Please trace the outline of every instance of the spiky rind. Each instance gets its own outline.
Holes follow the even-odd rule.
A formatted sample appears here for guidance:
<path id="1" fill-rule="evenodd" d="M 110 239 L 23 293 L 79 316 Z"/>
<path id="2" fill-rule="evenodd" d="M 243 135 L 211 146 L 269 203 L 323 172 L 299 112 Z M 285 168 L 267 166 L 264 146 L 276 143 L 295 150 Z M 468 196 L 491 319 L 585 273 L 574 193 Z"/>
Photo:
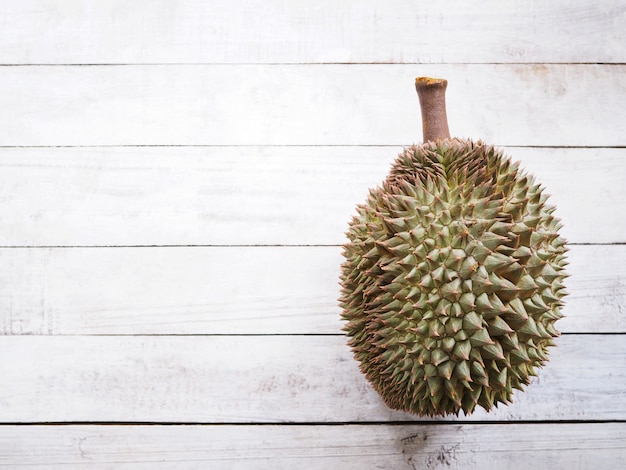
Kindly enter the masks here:
<path id="1" fill-rule="evenodd" d="M 560 312 L 564 295 L 565 240 L 558 235 L 560 225 L 540 186 L 499 151 L 478 141 L 448 139 L 407 148 L 397 159 L 382 186 L 371 190 L 365 204 L 359 206 L 348 230 L 341 273 L 343 319 L 350 344 L 362 371 L 390 407 L 422 415 L 470 414 L 478 405 L 488 410 L 500 403 L 510 403 L 514 389 L 522 389 L 547 359 L 547 350 L 558 333 L 553 324 L 562 316 Z"/>

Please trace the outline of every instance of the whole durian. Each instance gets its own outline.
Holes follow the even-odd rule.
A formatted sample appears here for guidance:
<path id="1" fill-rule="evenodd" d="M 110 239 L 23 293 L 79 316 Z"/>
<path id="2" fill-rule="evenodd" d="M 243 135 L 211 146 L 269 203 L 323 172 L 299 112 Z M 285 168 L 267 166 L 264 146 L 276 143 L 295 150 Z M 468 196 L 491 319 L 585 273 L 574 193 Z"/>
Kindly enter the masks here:
<path id="1" fill-rule="evenodd" d="M 481 142 L 449 138 L 445 113 L 445 80 L 418 78 L 416 84 L 422 109 L 425 144 L 406 148 L 398 157 L 383 185 L 370 191 L 366 203 L 358 206 L 347 233 L 341 276 L 344 329 L 363 373 L 391 408 L 422 415 L 469 414 L 479 405 L 487 410 L 501 403 L 510 403 L 514 389 L 521 389 L 547 360 L 547 350 L 559 334 L 554 325 L 563 304 L 566 242 L 558 233 L 561 226 L 540 185 L 500 151 Z"/>

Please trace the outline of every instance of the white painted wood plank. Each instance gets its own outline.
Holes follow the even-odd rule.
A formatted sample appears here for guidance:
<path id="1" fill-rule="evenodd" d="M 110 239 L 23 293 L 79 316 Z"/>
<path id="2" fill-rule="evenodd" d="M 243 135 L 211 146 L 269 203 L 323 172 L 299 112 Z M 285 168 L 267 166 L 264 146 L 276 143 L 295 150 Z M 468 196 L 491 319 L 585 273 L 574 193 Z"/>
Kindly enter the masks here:
<path id="1" fill-rule="evenodd" d="M 0 67 L 0 87 L 3 91 L 3 105 L 0 109 L 0 146 L 117 145 L 299 145 L 397 145 L 421 140 L 420 115 L 413 83 L 417 75 L 441 76 L 448 79 L 448 113 L 452 135 L 477 138 L 500 145 L 569 146 L 625 146 L 626 137 L 621 124 L 626 121 L 626 65 L 392 65 L 282 65 L 78 66 Z"/>
<path id="2" fill-rule="evenodd" d="M 571 276 L 566 282 L 570 294 L 567 298 L 563 313 L 567 316 L 557 323 L 562 331 L 581 332 L 626 332 L 626 264 L 622 260 L 626 253 L 626 245 L 614 246 L 572 246 L 568 256 L 569 265 L 567 269 Z"/>
<path id="3" fill-rule="evenodd" d="M 401 147 L 263 147 L 99 148 L 22 148 L 0 149 L 0 246 L 150 245 L 317 244 L 341 244 L 345 242 L 344 232 L 357 204 L 365 200 L 368 188 L 381 184 Z M 563 235 L 573 243 L 626 243 L 626 219 L 615 215 L 626 213 L 626 149 L 595 149 L 509 148 L 505 151 L 535 175 L 544 186 L 564 223 Z"/>
<path id="4" fill-rule="evenodd" d="M 340 247 L 177 247 L 170 248 L 0 249 L 0 334 L 43 334 L 66 335 L 99 334 L 340 334 L 342 325 L 337 299 L 339 295 L 339 267 L 343 260 Z M 612 246 L 573 246 L 570 252 L 567 284 L 570 294 L 563 312 L 567 316 L 556 324 L 564 333 L 626 333 L 626 245 Z"/>
<path id="5" fill-rule="evenodd" d="M 0 331 L 4 334 L 276 334 L 339 333 L 341 328 L 338 308 L 340 251 L 338 247 L 221 247 L 205 248 L 24 249 L 0 249 Z"/>
<path id="6" fill-rule="evenodd" d="M 0 34 L 0 62 L 5 63 L 91 63 L 270 62 L 624 62 L 624 34 L 626 18 L 623 2 L 616 0 L 603 0 L 591 3 L 586 0 L 539 2 L 484 0 L 480 2 L 388 0 L 372 0 L 356 2 L 255 0 L 239 1 L 136 1 L 131 2 L 75 0 L 56 4 L 40 0 L 21 0 L 0 3 L 0 16 L 5 19 Z"/>
<path id="7" fill-rule="evenodd" d="M 325 470 L 329 469 L 440 469 L 525 470 L 536 466 L 560 469 L 618 469 L 626 457 L 626 423 L 564 423 L 559 424 L 422 425 L 262 426 L 0 426 L 0 467 L 64 469 L 85 468 L 94 469 L 119 468 L 176 469 L 200 468 L 239 469 L 278 469 L 300 468 Z"/>
<path id="8" fill-rule="evenodd" d="M 363 377 L 342 336 L 153 336 L 143 337 L 99 336 L 2 336 L 0 340 L 0 373 L 3 383 L 0 393 L 0 422 L 77 422 L 110 421 L 222 423 L 287 422 L 353 422 L 415 419 L 409 415 L 389 410 Z M 551 353 L 551 361 L 525 392 L 516 394 L 513 405 L 488 413 L 478 411 L 468 418 L 472 420 L 624 420 L 626 416 L 626 343 L 623 335 L 565 335 Z M 468 419 L 452 417 L 451 421 Z"/>

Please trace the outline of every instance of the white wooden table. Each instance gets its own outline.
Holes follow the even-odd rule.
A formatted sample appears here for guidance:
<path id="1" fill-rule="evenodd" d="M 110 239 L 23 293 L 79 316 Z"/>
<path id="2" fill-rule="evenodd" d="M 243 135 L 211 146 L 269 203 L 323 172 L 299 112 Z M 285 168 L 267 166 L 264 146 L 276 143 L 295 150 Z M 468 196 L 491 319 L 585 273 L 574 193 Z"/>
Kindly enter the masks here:
<path id="1" fill-rule="evenodd" d="M 6 0 L 0 8 L 0 468 L 433 469 L 618 469 L 626 462 L 626 6 L 622 0 L 497 1 L 323 0 L 173 1 Z M 448 78 L 448 113 L 452 135 L 479 138 L 502 147 L 547 187 L 571 245 L 566 318 L 556 323 L 563 332 L 547 366 L 511 406 L 458 418 L 425 419 L 389 410 L 361 375 L 341 332 L 338 279 L 344 233 L 355 206 L 382 180 L 402 146 L 420 142 L 420 114 L 412 80 L 419 75 Z"/>

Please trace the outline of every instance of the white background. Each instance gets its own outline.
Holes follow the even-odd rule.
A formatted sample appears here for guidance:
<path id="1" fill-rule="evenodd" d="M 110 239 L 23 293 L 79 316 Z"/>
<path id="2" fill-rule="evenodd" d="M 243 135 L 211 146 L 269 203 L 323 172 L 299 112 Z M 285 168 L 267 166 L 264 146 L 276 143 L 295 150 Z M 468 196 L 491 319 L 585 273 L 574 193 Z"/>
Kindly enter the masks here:
<path id="1" fill-rule="evenodd" d="M 291 1 L 7 0 L 0 2 L 0 402 L 0 468 L 180 468 L 435 469 L 618 468 L 626 458 L 626 131 L 626 6 L 622 0 L 486 1 Z M 337 302 L 341 244 L 355 206 L 383 179 L 401 147 L 421 141 L 421 122 L 413 80 L 422 75 L 448 78 L 448 114 L 452 134 L 498 144 L 548 188 L 571 245 L 566 318 L 556 323 L 563 333 L 539 377 L 509 406 L 464 417 L 429 420 L 389 410 L 362 377 L 342 335 Z"/>

